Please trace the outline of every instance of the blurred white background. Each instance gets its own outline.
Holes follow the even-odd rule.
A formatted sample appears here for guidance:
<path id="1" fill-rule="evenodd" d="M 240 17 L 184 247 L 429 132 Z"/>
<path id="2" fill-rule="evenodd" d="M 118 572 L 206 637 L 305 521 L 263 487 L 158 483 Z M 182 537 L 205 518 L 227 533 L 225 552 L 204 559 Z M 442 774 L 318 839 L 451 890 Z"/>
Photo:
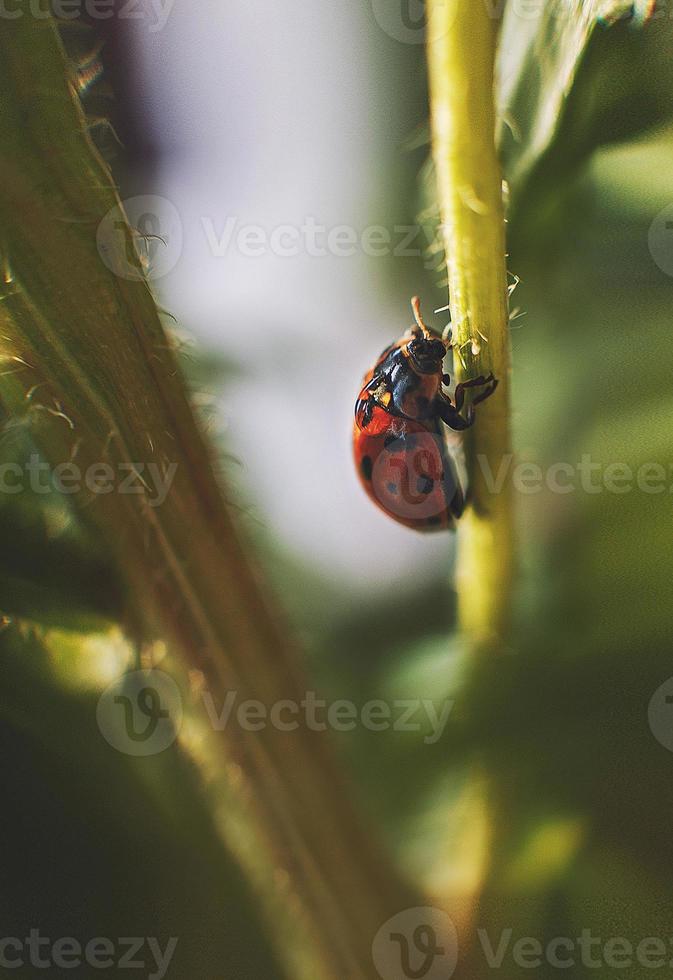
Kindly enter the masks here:
<path id="1" fill-rule="evenodd" d="M 296 2 L 199 0 L 198 5 L 175 4 L 161 30 L 150 15 L 134 23 L 134 58 L 154 144 L 159 148 L 158 181 L 144 191 L 170 199 L 182 217 L 184 248 L 173 270 L 155 285 L 164 304 L 205 349 L 218 350 L 241 365 L 241 374 L 225 383 L 217 408 L 227 425 L 227 444 L 241 461 L 252 513 L 300 559 L 353 586 L 384 589 L 411 576 L 435 576 L 439 564 L 448 562 L 447 534 L 424 536 L 396 525 L 372 505 L 357 484 L 350 447 L 353 405 L 363 375 L 383 347 L 409 326 L 409 292 L 421 291 L 426 312 L 443 301 L 432 273 L 416 284 L 409 275 L 409 259 L 394 256 L 372 257 L 362 250 L 359 237 L 368 226 L 385 224 L 399 243 L 394 224 L 414 222 L 419 200 L 398 200 L 390 214 L 390 173 L 411 166 L 405 145 L 424 116 L 415 120 L 401 117 L 395 100 L 401 62 L 409 76 L 400 80 L 424 92 L 419 54 L 382 29 L 368 3 Z M 349 225 L 359 239 L 351 248 L 343 237 L 338 248 L 352 255 L 329 254 L 324 233 L 308 244 L 307 222 L 327 230 Z M 257 256 L 245 254 L 236 237 L 245 226 L 260 226 L 268 240 Z M 272 231 L 285 224 L 294 230 L 274 245 L 267 244 Z"/>

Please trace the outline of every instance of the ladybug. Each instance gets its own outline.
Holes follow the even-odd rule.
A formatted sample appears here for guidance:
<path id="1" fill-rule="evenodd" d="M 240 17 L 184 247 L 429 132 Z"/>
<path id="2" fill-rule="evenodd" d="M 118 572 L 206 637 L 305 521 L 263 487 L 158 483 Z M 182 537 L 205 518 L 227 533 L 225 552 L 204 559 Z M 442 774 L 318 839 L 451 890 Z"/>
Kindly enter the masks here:
<path id="1" fill-rule="evenodd" d="M 445 340 L 430 331 L 422 320 L 418 296 L 411 301 L 415 322 L 409 333 L 385 349 L 370 372 L 366 375 L 355 406 L 353 445 L 356 467 L 364 489 L 375 504 L 396 521 L 419 531 L 453 529 L 465 506 L 465 498 L 455 461 L 446 445 L 444 425 L 458 432 L 469 428 L 475 421 L 474 406 L 492 395 L 499 383 L 492 374 L 477 377 L 456 385 L 453 402 L 444 389 L 451 381 L 443 371 L 443 360 L 452 347 L 450 336 Z M 481 388 L 464 411 L 465 391 L 471 388 Z"/>

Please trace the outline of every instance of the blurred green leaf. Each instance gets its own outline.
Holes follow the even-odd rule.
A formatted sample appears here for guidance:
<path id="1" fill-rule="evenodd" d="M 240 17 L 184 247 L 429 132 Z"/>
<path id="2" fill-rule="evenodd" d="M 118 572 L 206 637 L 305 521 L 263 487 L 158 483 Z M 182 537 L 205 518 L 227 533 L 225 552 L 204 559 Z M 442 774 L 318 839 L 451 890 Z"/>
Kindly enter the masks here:
<path id="1" fill-rule="evenodd" d="M 83 944 L 102 935 L 117 945 L 123 936 L 155 936 L 163 949 L 171 936 L 178 940 L 169 975 L 214 980 L 277 980 L 282 975 L 260 921 L 255 899 L 219 837 L 200 775 L 178 742 L 159 754 L 141 758 L 127 756 L 110 747 L 96 724 L 96 708 L 104 678 L 95 683 L 87 675 L 86 650 L 79 649 L 77 635 L 42 634 L 21 624 L 0 632 L 0 672 L 3 696 L 0 706 L 0 742 L 5 800 L 1 819 L 0 854 L 3 870 L 0 891 L 4 936 L 26 936 L 31 928 L 52 940 L 70 935 Z M 20 975 L 33 978 L 46 972 L 26 965 Z M 90 666 L 94 678 L 106 657 L 98 656 Z"/>
<path id="2" fill-rule="evenodd" d="M 45 466 L 44 462 L 25 425 L 9 425 L 1 435 L 2 457 L 2 480 L 0 494 L 0 535 L 2 542 L 0 553 L 0 613 L 29 619 L 46 626 L 98 631 L 111 621 L 123 619 L 123 599 L 115 576 L 92 536 L 87 534 L 76 517 L 67 497 L 62 494 L 41 473 L 38 490 L 31 485 L 31 460 Z M 17 466 L 24 475 L 23 481 L 16 478 Z"/>
<path id="3" fill-rule="evenodd" d="M 589 154 L 601 144 L 629 138 L 669 119 L 673 111 L 673 66 L 670 56 L 672 25 L 667 13 L 644 0 L 634 4 L 620 0 L 574 0 L 570 3 L 534 5 L 529 10 L 517 3 L 506 4 L 499 51 L 497 98 L 500 118 L 501 152 L 514 208 L 520 206 L 550 208 L 545 193 L 556 197 Z"/>
<path id="4" fill-rule="evenodd" d="M 670 643 L 673 615 L 669 584 L 673 573 L 669 534 L 670 512 L 673 337 L 670 328 L 673 289 L 662 212 L 673 199 L 672 169 L 660 165 L 670 148 L 670 133 L 663 132 L 627 145 L 600 148 L 581 173 L 563 170 L 574 205 L 549 217 L 558 188 L 539 182 L 541 210 L 518 209 L 510 263 L 523 279 L 514 301 L 527 312 L 513 333 L 515 372 L 514 414 L 520 454 L 540 464 L 543 474 L 558 461 L 576 467 L 584 457 L 598 465 L 590 491 L 576 478 L 569 494 L 542 491 L 518 496 L 524 544 L 525 581 L 521 596 L 519 628 L 512 654 L 497 662 L 475 664 L 465 691 L 465 749 L 482 760 L 489 775 L 496 826 L 488 878 L 479 909 L 491 933 L 507 926 L 540 939 L 577 935 L 585 928 L 602 937 L 623 936 L 635 944 L 651 935 L 667 939 L 664 910 L 673 864 L 668 816 L 672 805 L 673 756 L 659 742 L 648 721 L 649 700 L 671 673 Z M 576 850 L 569 847 L 555 874 L 541 880 L 534 842 L 554 827 L 544 857 L 562 842 L 565 828 L 577 828 Z M 660 466 L 666 479 L 661 493 L 646 492 L 636 482 L 640 466 Z M 634 478 L 626 492 L 613 491 L 600 477 L 612 463 L 629 469 Z M 572 976 L 592 976 L 592 970 L 578 965 Z M 624 975 L 638 977 L 648 974 L 636 965 Z"/>

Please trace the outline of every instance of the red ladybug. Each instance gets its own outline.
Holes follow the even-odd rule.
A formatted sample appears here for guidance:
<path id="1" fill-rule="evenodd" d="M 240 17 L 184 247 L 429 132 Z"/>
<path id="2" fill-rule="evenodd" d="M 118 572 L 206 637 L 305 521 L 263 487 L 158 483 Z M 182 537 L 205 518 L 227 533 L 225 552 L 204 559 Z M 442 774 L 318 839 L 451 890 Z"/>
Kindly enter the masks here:
<path id="1" fill-rule="evenodd" d="M 455 462 L 448 449 L 444 438 L 443 423 L 457 431 L 469 428 L 474 422 L 474 406 L 492 395 L 499 383 L 492 374 L 478 377 L 456 385 L 453 403 L 444 389 L 450 382 L 450 376 L 443 373 L 443 360 L 452 343 L 431 333 L 422 320 L 418 297 L 411 300 L 416 323 L 409 333 L 383 351 L 373 368 L 366 376 L 356 403 L 353 443 L 355 462 L 362 485 L 372 500 L 393 519 L 409 527 L 422 531 L 452 528 L 464 510 L 465 499 Z M 470 388 L 482 388 L 462 414 L 466 392 Z"/>

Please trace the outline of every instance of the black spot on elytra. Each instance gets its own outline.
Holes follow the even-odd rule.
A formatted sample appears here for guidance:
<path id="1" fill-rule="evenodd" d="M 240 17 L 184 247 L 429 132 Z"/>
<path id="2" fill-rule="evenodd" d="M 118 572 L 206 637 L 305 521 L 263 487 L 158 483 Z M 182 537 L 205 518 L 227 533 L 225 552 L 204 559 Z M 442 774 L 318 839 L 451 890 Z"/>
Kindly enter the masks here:
<path id="1" fill-rule="evenodd" d="M 418 492 L 422 494 L 427 494 L 431 493 L 434 487 L 434 480 L 430 477 L 426 475 L 423 475 L 418 478 L 417 487 Z"/>
<path id="2" fill-rule="evenodd" d="M 396 483 L 391 482 L 387 484 L 387 491 L 393 495 L 397 495 L 398 491 L 398 487 Z"/>
<path id="3" fill-rule="evenodd" d="M 365 480 L 370 481 L 372 477 L 372 460 L 370 456 L 366 455 L 362 459 L 360 465 L 360 470 L 362 475 Z"/>
<path id="4" fill-rule="evenodd" d="M 432 516 L 427 519 L 427 524 L 430 526 L 439 526 L 442 522 L 442 518 L 439 514 L 435 516 Z"/>

